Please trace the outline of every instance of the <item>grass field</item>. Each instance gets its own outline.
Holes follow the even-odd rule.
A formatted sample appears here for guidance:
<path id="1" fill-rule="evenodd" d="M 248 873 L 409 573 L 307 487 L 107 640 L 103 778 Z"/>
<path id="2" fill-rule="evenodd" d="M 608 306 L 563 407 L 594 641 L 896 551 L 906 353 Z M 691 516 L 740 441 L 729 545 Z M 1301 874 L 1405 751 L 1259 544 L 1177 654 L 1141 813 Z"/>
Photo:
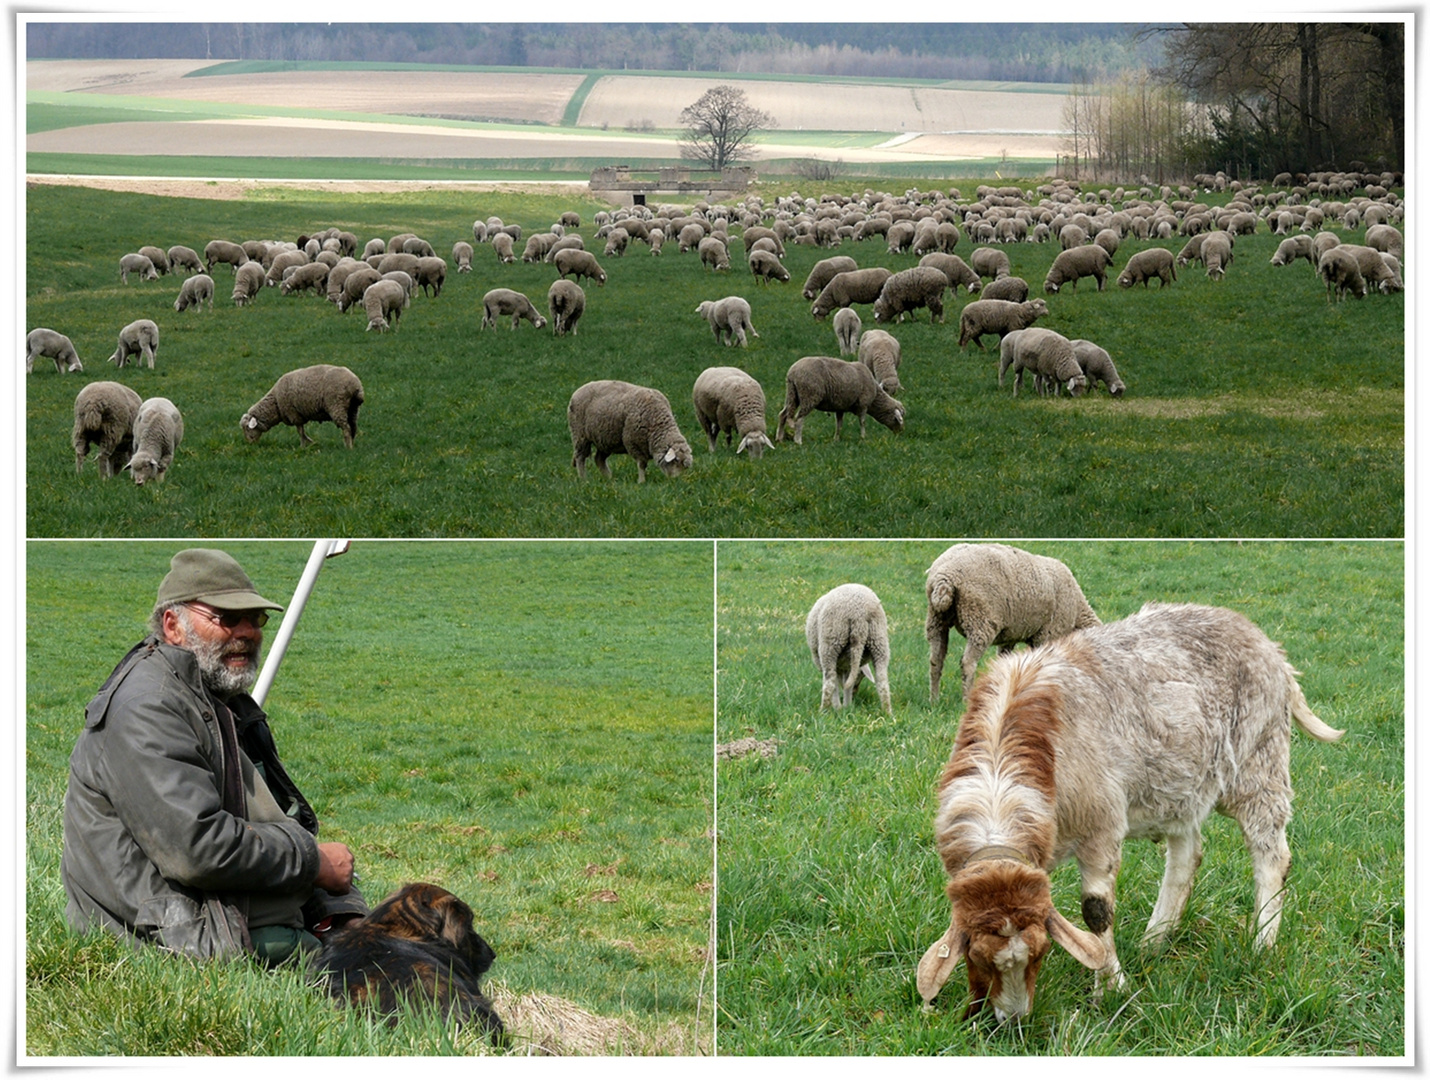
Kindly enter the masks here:
<path id="1" fill-rule="evenodd" d="M 373 903 L 408 880 L 431 880 L 467 899 L 498 955 L 489 982 L 499 1006 L 518 1010 L 543 995 L 572 1004 L 617 1028 L 603 1052 L 710 1053 L 713 977 L 707 968 L 712 896 L 712 548 L 708 543 L 360 543 L 326 564 L 267 704 L 284 761 L 322 818 L 324 838 L 353 848 L 364 892 Z M 332 1007 L 295 972 L 266 973 L 242 964 L 197 967 L 150 952 L 137 957 L 115 939 L 74 935 L 65 927 L 59 863 L 66 764 L 90 697 L 128 647 L 139 640 L 160 579 L 181 543 L 31 543 L 27 549 L 25 1007 L 22 1052 L 37 1057 L 78 1056 L 434 1054 L 483 1051 L 484 1045 L 420 1014 L 392 1029 Z M 267 596 L 290 595 L 308 558 L 309 544 L 276 542 L 227 544 Z M 522 1036 L 512 1052 L 527 1053 L 532 1040 Z"/>
<path id="2" fill-rule="evenodd" d="M 719 764 L 719 1055 L 1026 1055 L 1396 1057 L 1406 1053 L 1406 771 L 1404 546 L 1398 543 L 1043 542 L 1020 545 L 1065 561 L 1104 620 L 1121 618 L 1151 599 L 1217 604 L 1241 611 L 1284 646 L 1315 712 L 1347 735 L 1334 746 L 1293 734 L 1291 771 L 1295 792 L 1289 896 L 1275 952 L 1258 956 L 1250 947 L 1251 867 L 1235 823 L 1215 815 L 1205 828 L 1205 855 L 1185 918 L 1160 956 L 1138 949 L 1163 869 L 1157 846 L 1141 840 L 1126 844 L 1118 892 L 1117 947 L 1130 987 L 1093 1003 L 1091 974 L 1056 947 L 1043 966 L 1031 1017 L 998 1025 L 989 1009 L 977 1022 L 961 1023 L 968 983 L 961 967 L 925 1014 L 912 977 L 920 955 L 948 924 L 944 871 L 932 849 L 933 792 L 962 712 L 956 661 L 963 641 L 954 633 L 939 705 L 929 706 L 923 572 L 946 545 L 942 542 L 721 542 L 718 549 L 718 741 L 777 739 L 777 756 L 751 755 Z M 850 711 L 819 712 L 819 677 L 804 640 L 803 621 L 815 598 L 846 580 L 864 582 L 880 596 L 889 619 L 893 717 L 883 715 L 867 682 Z M 1069 864 L 1052 875 L 1057 906 L 1079 926 L 1077 870 Z"/>
<path id="3" fill-rule="evenodd" d="M 832 417 L 813 415 L 802 448 L 784 442 L 757 463 L 709 451 L 698 434 L 688 393 L 703 367 L 736 362 L 762 382 L 772 433 L 788 366 L 800 356 L 837 351 L 830 323 L 814 321 L 798 289 L 822 249 L 789 248 L 790 284 L 757 285 L 741 267 L 716 276 L 670 245 L 658 260 L 637 244 L 624 259 L 602 258 L 610 282 L 587 287 L 588 307 L 577 336 L 556 339 L 549 330 L 479 330 L 481 295 L 497 285 L 525 291 L 542 310 L 555 271 L 547 264 L 499 266 L 489 248 L 479 248 L 472 275 L 450 273 L 440 298 L 417 297 L 394 333 L 366 332 L 364 316 L 268 288 L 249 309 L 228 302 L 230 271 L 218 267 L 215 310 L 175 314 L 176 278 L 120 285 L 117 258 L 147 243 L 203 247 L 210 238 L 290 238 L 334 223 L 365 238 L 414 230 L 446 256 L 475 220 L 493 214 L 538 232 L 568 208 L 581 212 L 588 246 L 602 249 L 588 222 L 600 205 L 586 197 L 438 191 L 344 196 L 273 188 L 236 203 L 33 186 L 26 195 L 26 324 L 69 333 L 87 366 L 83 376 L 60 375 L 42 363 L 27 381 L 27 534 L 34 537 L 275 536 L 891 536 L 1398 537 L 1404 534 L 1404 294 L 1330 305 L 1309 266 L 1270 267 L 1273 236 L 1242 237 L 1229 275 L 1219 284 L 1192 267 L 1169 289 L 1082 289 L 1050 297 L 1048 327 L 1104 345 L 1129 386 L 1125 398 L 1040 399 L 996 385 L 996 352 L 956 348 L 960 292 L 940 326 L 923 313 L 899 326 L 907 429 L 898 436 L 871 422 L 867 437 L 832 441 Z M 614 458 L 615 478 L 576 479 L 563 410 L 573 389 L 592 378 L 621 378 L 662 389 L 697 457 L 687 474 L 636 486 L 632 461 Z M 166 395 L 185 413 L 186 436 L 167 482 L 147 489 L 74 471 L 69 440 L 74 396 L 86 380 L 117 377 L 145 396 Z M 344 452 L 332 426 L 316 429 L 318 445 L 301 451 L 290 427 L 245 444 L 237 419 L 285 370 L 318 362 L 346 364 L 362 377 L 367 393 L 356 449 Z M 760 337 L 740 352 L 717 345 L 695 306 L 733 292 L 749 298 Z M 152 317 L 162 330 L 157 368 L 116 370 L 104 363 L 124 323 Z M 1009 245 L 1013 270 L 1040 292 L 1052 245 Z M 843 246 L 861 264 L 901 268 L 916 261 L 874 240 Z M 859 181 L 833 182 L 829 190 L 863 190 Z"/>

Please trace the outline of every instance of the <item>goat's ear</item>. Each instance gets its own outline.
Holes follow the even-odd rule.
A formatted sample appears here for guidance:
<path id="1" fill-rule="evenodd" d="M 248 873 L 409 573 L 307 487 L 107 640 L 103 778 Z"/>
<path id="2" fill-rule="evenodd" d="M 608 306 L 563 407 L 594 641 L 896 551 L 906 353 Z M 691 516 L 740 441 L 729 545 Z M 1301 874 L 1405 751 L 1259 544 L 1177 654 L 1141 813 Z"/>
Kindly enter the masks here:
<path id="1" fill-rule="evenodd" d="M 1106 964 L 1106 951 L 1101 941 L 1096 935 L 1075 927 L 1055 909 L 1047 920 L 1047 928 L 1053 939 L 1061 945 L 1084 966 L 1095 971 L 1099 970 Z"/>
<path id="2" fill-rule="evenodd" d="M 964 941 L 952 922 L 944 935 L 927 950 L 917 965 L 916 974 L 916 986 L 926 1005 L 931 1003 L 941 990 L 964 953 Z"/>

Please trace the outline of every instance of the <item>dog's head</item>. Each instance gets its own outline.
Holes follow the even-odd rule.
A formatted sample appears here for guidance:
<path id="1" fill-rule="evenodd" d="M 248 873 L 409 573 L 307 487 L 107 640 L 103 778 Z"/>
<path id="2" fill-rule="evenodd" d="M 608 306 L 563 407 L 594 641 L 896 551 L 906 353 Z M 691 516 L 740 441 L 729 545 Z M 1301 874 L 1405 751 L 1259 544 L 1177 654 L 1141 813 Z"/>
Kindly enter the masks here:
<path id="1" fill-rule="evenodd" d="M 432 883 L 419 882 L 406 885 L 380 903 L 363 921 L 365 927 L 401 939 L 433 943 L 448 946 L 469 963 L 474 973 L 480 975 L 488 970 L 495 958 L 495 952 L 482 936 L 473 929 L 473 910 L 456 895 Z"/>

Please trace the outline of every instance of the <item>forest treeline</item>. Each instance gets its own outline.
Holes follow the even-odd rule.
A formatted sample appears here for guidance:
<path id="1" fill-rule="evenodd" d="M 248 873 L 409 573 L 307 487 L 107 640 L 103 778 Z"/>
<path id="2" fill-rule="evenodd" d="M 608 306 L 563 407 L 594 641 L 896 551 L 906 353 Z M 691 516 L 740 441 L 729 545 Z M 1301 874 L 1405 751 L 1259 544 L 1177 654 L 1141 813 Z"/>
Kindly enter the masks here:
<path id="1" fill-rule="evenodd" d="M 27 23 L 28 58 L 183 58 L 284 61 L 374 61 L 624 70 L 632 69 L 1068 83 L 1110 77 L 1153 60 L 1156 47 L 1138 38 L 1133 24 L 982 23 L 800 24 L 584 23 L 580 24 L 444 23 L 396 24 L 344 23 Z"/>

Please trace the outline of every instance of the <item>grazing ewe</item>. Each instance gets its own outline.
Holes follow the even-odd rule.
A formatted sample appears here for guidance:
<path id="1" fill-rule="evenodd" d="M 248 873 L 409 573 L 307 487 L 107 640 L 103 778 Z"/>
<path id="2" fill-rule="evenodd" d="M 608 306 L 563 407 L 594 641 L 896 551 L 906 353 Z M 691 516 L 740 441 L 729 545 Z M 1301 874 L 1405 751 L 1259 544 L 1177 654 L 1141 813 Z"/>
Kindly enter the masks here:
<path id="1" fill-rule="evenodd" d="M 727 245 L 717 237 L 705 237 L 699 240 L 697 249 L 702 265 L 706 266 L 713 271 L 728 270 L 730 266 Z"/>
<path id="2" fill-rule="evenodd" d="M 130 356 L 138 356 L 142 361 L 146 361 L 149 369 L 153 370 L 159 342 L 159 329 L 156 323 L 148 319 L 138 319 L 121 328 L 118 339 L 118 347 L 108 359 L 121 369 L 126 365 Z"/>
<path id="3" fill-rule="evenodd" d="M 499 288 L 488 291 L 483 298 L 483 317 L 480 328 L 496 327 L 498 316 L 511 315 L 511 329 L 515 330 L 520 320 L 525 318 L 538 330 L 546 325 L 546 318 L 539 314 L 529 299 L 523 294 L 507 288 Z"/>
<path id="4" fill-rule="evenodd" d="M 771 279 L 782 282 L 788 282 L 790 278 L 789 272 L 780 262 L 778 256 L 772 252 L 761 249 L 750 251 L 748 258 L 748 263 L 751 273 L 764 284 L 768 284 Z"/>
<path id="5" fill-rule="evenodd" d="M 453 244 L 452 255 L 458 273 L 470 273 L 472 269 L 473 245 L 465 241 L 458 241 Z"/>
<path id="6" fill-rule="evenodd" d="M 74 423 L 72 435 L 76 472 L 80 473 L 91 445 L 97 445 L 96 462 L 100 477 L 107 479 L 117 474 L 127 462 L 133 451 L 133 425 L 142 404 L 139 394 L 121 383 L 109 381 L 98 381 L 87 384 L 77 395 L 74 406 Z"/>
<path id="7" fill-rule="evenodd" d="M 1165 287 L 1176 279 L 1175 260 L 1169 248 L 1154 247 L 1135 253 L 1128 261 L 1117 280 L 1117 284 L 1124 289 L 1139 283 L 1147 288 L 1151 279 L 1155 278 L 1159 280 L 1160 287 Z"/>
<path id="8" fill-rule="evenodd" d="M 1087 379 L 1087 389 L 1091 390 L 1097 381 L 1101 381 L 1105 386 L 1112 397 L 1119 398 L 1125 393 L 1125 387 L 1110 356 L 1105 349 L 1086 339 L 1073 339 L 1071 343 L 1078 363 Z"/>
<path id="9" fill-rule="evenodd" d="M 37 357 L 51 357 L 59 373 L 83 371 L 83 366 L 71 341 L 67 336 L 52 329 L 42 327 L 31 330 L 27 335 L 26 373 L 32 373 L 34 361 Z"/>
<path id="10" fill-rule="evenodd" d="M 584 312 L 586 299 L 584 291 L 577 283 L 559 277 L 548 290 L 548 307 L 555 336 L 564 336 L 568 331 L 574 336 L 577 332 L 577 323 Z"/>
<path id="11" fill-rule="evenodd" d="M 399 281 L 381 279 L 364 289 L 362 300 L 363 308 L 368 317 L 367 331 L 374 329 L 384 332 L 390 327 L 395 330 L 403 309 L 409 304 L 407 291 Z"/>
<path id="12" fill-rule="evenodd" d="M 1304 258 L 1315 272 L 1316 267 L 1316 258 L 1313 238 L 1306 234 L 1298 234 L 1282 240 L 1270 261 L 1273 266 L 1290 265 L 1300 258 Z"/>
<path id="13" fill-rule="evenodd" d="M 865 332 L 858 338 L 857 360 L 870 370 L 879 386 L 890 394 L 900 393 L 903 388 L 898 377 L 898 371 L 901 361 L 901 345 L 889 332 L 879 329 L 872 329 Z"/>
<path id="14" fill-rule="evenodd" d="M 1100 621 L 1086 600 L 1070 570 L 1058 560 L 997 543 L 955 544 L 942 553 L 926 571 L 927 614 L 926 637 L 930 646 L 930 702 L 937 703 L 950 627 L 967 640 L 960 664 L 964 697 L 970 693 L 977 662 L 991 645 L 1006 653 L 1022 642 L 1034 647 L 1079 628 L 1098 625 Z"/>
<path id="15" fill-rule="evenodd" d="M 130 470 L 135 484 L 141 486 L 150 480 L 163 481 L 185 432 L 180 410 L 166 397 L 155 397 L 143 401 L 134 421 L 133 432 L 134 453 L 125 467 Z"/>
<path id="16" fill-rule="evenodd" d="M 874 682 L 885 715 L 893 717 L 888 680 L 888 667 L 890 656 L 886 615 L 876 594 L 863 584 L 849 583 L 832 589 L 817 600 L 806 617 L 806 637 L 815 665 L 822 673 L 821 709 L 840 708 L 852 704 L 859 682 L 866 677 Z M 873 671 L 863 662 L 866 654 L 873 667 Z"/>
<path id="17" fill-rule="evenodd" d="M 956 296 L 959 286 L 964 287 L 968 294 L 980 293 L 983 288 L 981 277 L 958 256 L 941 252 L 931 252 L 921 258 L 919 266 L 931 266 L 941 271 L 948 281 L 951 292 Z"/>
<path id="18" fill-rule="evenodd" d="M 1103 247 L 1089 244 L 1061 251 L 1054 260 L 1045 278 L 1044 287 L 1045 292 L 1054 293 L 1059 292 L 1063 284 L 1071 283 L 1076 292 L 1078 278 L 1092 277 L 1096 280 L 1098 292 L 1104 290 L 1106 274 L 1111 258 Z"/>
<path id="19" fill-rule="evenodd" d="M 294 370 L 280 376 L 271 389 L 242 416 L 240 424 L 246 439 L 253 443 L 266 431 L 280 423 L 297 427 L 301 447 L 310 445 L 315 441 L 304 432 L 306 423 L 332 421 L 342 432 L 346 448 L 352 449 L 357 429 L 358 412 L 364 400 L 364 391 L 360 380 L 349 368 L 333 365 L 320 364 Z"/>
<path id="20" fill-rule="evenodd" d="M 1000 1021 L 1030 1012 L 1038 969 L 1054 940 L 1095 973 L 1095 987 L 1124 985 L 1114 943 L 1115 889 L 1123 842 L 1128 837 L 1166 838 L 1166 872 L 1141 945 L 1158 947 L 1181 919 L 1201 856 L 1201 825 L 1214 809 L 1237 820 L 1253 863 L 1255 947 L 1269 949 L 1276 939 L 1290 854 L 1285 831 L 1291 815 L 1290 748 L 1292 721 L 1313 738 L 1333 742 L 1342 736 L 1312 713 L 1283 650 L 1241 614 L 1222 608 L 1150 603 L 1125 620 L 1075 632 L 1025 654 L 999 658 L 976 683 L 939 785 L 934 842 L 949 878 L 950 926 L 918 962 L 916 984 L 923 999 L 932 1002 L 961 958 L 967 958 L 971 997 L 966 1019 L 991 1002 Z M 1075 928 L 1052 904 L 1048 873 L 1068 857 L 1077 858 L 1082 884 L 1082 916 L 1092 933 Z"/>
<path id="21" fill-rule="evenodd" d="M 212 240 L 204 248 L 205 270 L 211 272 L 216 263 L 224 263 L 229 264 L 234 272 L 245 263 L 249 261 L 248 256 L 241 245 L 225 240 Z"/>
<path id="22" fill-rule="evenodd" d="M 1318 269 L 1326 285 L 1328 302 L 1340 302 L 1348 292 L 1358 298 L 1366 296 L 1367 289 L 1358 261 L 1354 253 L 1345 249 L 1341 244 L 1327 250 L 1320 258 Z"/>
<path id="23" fill-rule="evenodd" d="M 157 280 L 159 275 L 153 263 L 147 256 L 137 253 L 129 253 L 121 257 L 120 264 L 120 277 L 122 282 L 127 283 L 129 273 L 137 273 L 141 280 Z"/>
<path id="24" fill-rule="evenodd" d="M 881 388 L 868 368 L 857 362 L 847 362 L 833 357 L 809 356 L 796 361 L 787 371 L 785 404 L 778 416 L 776 441 L 783 441 L 788 422 L 795 444 L 802 444 L 803 419 L 814 410 L 833 412 L 836 416 L 835 439 L 841 438 L 843 413 L 852 412 L 859 417 L 861 440 L 866 435 L 866 416 L 872 415 L 878 421 L 897 433 L 904 429 L 904 406 Z"/>
<path id="25" fill-rule="evenodd" d="M 1213 280 L 1221 280 L 1233 257 L 1233 245 L 1231 236 L 1223 231 L 1208 233 L 1201 246 L 1200 253 L 1208 277 Z"/>
<path id="26" fill-rule="evenodd" d="M 265 275 L 261 262 L 250 260 L 237 267 L 234 276 L 234 284 L 231 297 L 235 305 L 240 307 L 248 305 L 261 291 L 265 282 Z"/>
<path id="27" fill-rule="evenodd" d="M 852 355 L 857 353 L 862 326 L 862 322 L 856 311 L 852 308 L 840 308 L 836 313 L 833 321 L 837 344 L 841 355 Z"/>
<path id="28" fill-rule="evenodd" d="M 1066 383 L 1071 396 L 1080 396 L 1086 391 L 1087 381 L 1069 339 L 1053 330 L 1039 327 L 1032 327 L 1008 333 L 1000 343 L 999 386 L 1003 383 L 1004 373 L 1011 367 L 1015 374 L 1013 393 L 1015 397 L 1022 385 L 1024 371 L 1032 371 L 1035 376 L 1035 388 L 1040 396 L 1050 392 L 1060 395 L 1062 387 Z"/>
<path id="29" fill-rule="evenodd" d="M 931 322 L 943 322 L 943 293 L 948 287 L 948 279 L 941 271 L 931 266 L 916 266 L 895 273 L 885 282 L 873 306 L 873 312 L 877 322 L 903 321 L 904 313 L 911 314 L 921 307 L 928 307 Z"/>
<path id="30" fill-rule="evenodd" d="M 979 247 L 970 252 L 969 265 L 981 278 L 995 279 L 1011 275 L 1011 266 L 1009 257 L 1006 253 L 995 248 Z"/>
<path id="31" fill-rule="evenodd" d="M 813 301 L 836 274 L 858 270 L 855 260 L 848 256 L 834 256 L 816 262 L 803 285 L 802 294 L 806 300 Z"/>
<path id="32" fill-rule="evenodd" d="M 994 280 L 981 290 L 980 299 L 998 299 L 1021 303 L 1027 300 L 1030 290 L 1028 283 L 1022 278 L 1014 276 L 1008 276 Z"/>
<path id="33" fill-rule="evenodd" d="M 767 436 L 765 414 L 766 403 L 763 390 L 757 380 L 740 369 L 732 367 L 712 367 L 706 369 L 697 377 L 692 392 L 692 399 L 699 425 L 707 435 L 710 452 L 715 452 L 718 433 L 725 432 L 727 447 L 731 444 L 734 433 L 741 436 L 735 452 L 748 451 L 751 460 L 760 460 L 764 447 L 774 447 Z"/>
<path id="34" fill-rule="evenodd" d="M 752 337 L 760 337 L 751 322 L 751 308 L 747 301 L 737 296 L 730 296 L 717 301 L 703 301 L 697 306 L 696 313 L 706 318 L 719 343 L 744 347 L 747 343 L 746 330 Z"/>
<path id="35" fill-rule="evenodd" d="M 893 271 L 883 267 L 873 267 L 859 270 L 842 272 L 835 275 L 822 290 L 812 305 L 811 312 L 815 318 L 824 318 L 837 309 L 857 303 L 872 304 L 877 300 L 885 282 L 893 275 Z"/>
<path id="36" fill-rule="evenodd" d="M 180 268 L 192 272 L 199 272 L 203 270 L 204 266 L 198 255 L 193 249 L 183 245 L 174 245 L 167 250 L 166 255 L 171 269 L 176 271 Z"/>
<path id="37" fill-rule="evenodd" d="M 604 286 L 606 279 L 606 273 L 600 266 L 592 253 L 579 249 L 572 248 L 558 251 L 552 261 L 558 272 L 558 276 L 563 278 L 570 274 L 577 280 L 584 277 L 594 280 L 599 285 Z"/>
<path id="38" fill-rule="evenodd" d="M 568 405 L 568 422 L 573 448 L 572 463 L 581 479 L 585 478 L 585 460 L 591 455 L 604 476 L 612 476 L 606 459 L 613 454 L 628 454 L 637 461 L 639 482 L 645 483 L 648 463 L 653 459 L 667 476 L 676 477 L 693 463 L 693 452 L 679 429 L 666 396 L 658 390 L 616 380 L 598 380 L 584 384 L 574 392 Z"/>
<path id="39" fill-rule="evenodd" d="M 971 340 L 981 351 L 983 347 L 981 339 L 985 334 L 995 334 L 1001 343 L 1004 336 L 1012 330 L 1027 328 L 1038 318 L 1049 314 L 1048 304 L 1041 297 L 1019 303 L 1002 300 L 979 300 L 968 303 L 963 309 L 960 316 L 960 335 L 958 344 L 961 349 Z"/>
<path id="40" fill-rule="evenodd" d="M 175 311 L 182 311 L 191 307 L 201 311 L 205 300 L 212 311 L 214 294 L 214 283 L 212 277 L 205 273 L 197 273 L 185 279 L 174 305 Z"/>

